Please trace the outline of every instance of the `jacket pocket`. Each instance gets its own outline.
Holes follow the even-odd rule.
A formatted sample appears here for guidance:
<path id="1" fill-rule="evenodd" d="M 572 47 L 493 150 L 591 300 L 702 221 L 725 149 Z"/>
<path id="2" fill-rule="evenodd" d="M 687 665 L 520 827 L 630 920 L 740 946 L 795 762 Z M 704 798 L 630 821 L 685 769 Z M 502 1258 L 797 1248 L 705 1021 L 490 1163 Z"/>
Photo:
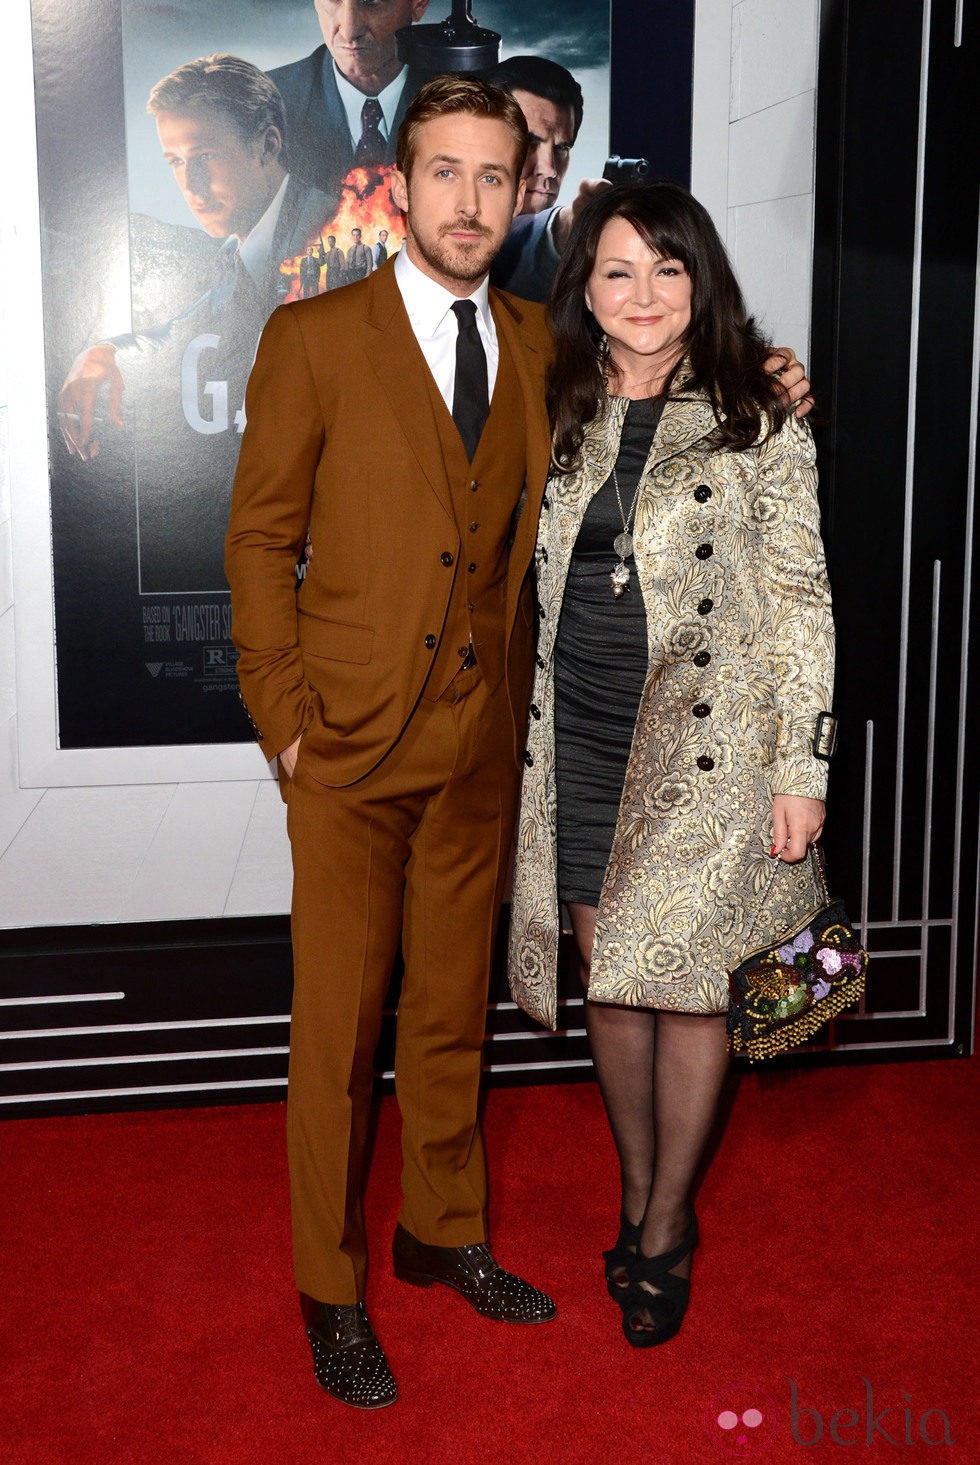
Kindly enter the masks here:
<path id="1" fill-rule="evenodd" d="M 364 664 L 369 662 L 372 656 L 374 633 L 373 628 L 357 624 L 328 620 L 301 610 L 298 619 L 299 641 L 303 654 L 347 663 Z"/>

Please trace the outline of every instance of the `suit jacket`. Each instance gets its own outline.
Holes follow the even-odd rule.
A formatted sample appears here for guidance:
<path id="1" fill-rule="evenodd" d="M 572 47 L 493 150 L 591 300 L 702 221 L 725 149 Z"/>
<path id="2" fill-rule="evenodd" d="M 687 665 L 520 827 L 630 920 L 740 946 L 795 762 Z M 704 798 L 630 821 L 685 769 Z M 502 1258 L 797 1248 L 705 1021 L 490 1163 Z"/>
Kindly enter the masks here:
<path id="1" fill-rule="evenodd" d="M 543 303 L 547 301 L 558 262 L 558 256 L 551 239 L 549 226 L 558 209 L 554 208 L 534 214 L 520 215 L 513 220 L 506 240 L 491 268 L 490 277 L 493 284 L 525 299 Z"/>
<path id="2" fill-rule="evenodd" d="M 286 106 L 288 150 L 291 170 L 336 200 L 340 194 L 340 185 L 353 165 L 354 153 L 347 119 L 326 46 L 322 44 L 309 56 L 270 71 L 268 75 L 280 91 Z M 407 107 L 428 75 L 410 67 L 407 74 L 383 161 L 394 162 L 396 134 Z"/>
<path id="3" fill-rule="evenodd" d="M 636 582 L 645 603 L 649 660 L 607 871 L 599 898 L 589 992 L 596 1001 L 707 1014 L 728 1010 L 727 967 L 736 964 L 753 932 L 760 896 L 772 875 L 757 940 L 790 928 L 820 903 L 811 863 L 774 865 L 769 855 L 771 803 L 775 793 L 824 798 L 828 768 L 811 750 L 816 717 L 832 705 L 834 640 L 810 430 L 791 416 L 777 434 L 745 451 L 712 451 L 713 410 L 706 396 L 668 400 L 639 487 L 634 530 Z M 522 1008 L 554 1028 L 559 915 L 556 882 L 555 705 L 554 646 L 570 563 L 586 508 L 615 465 L 626 400 L 613 397 L 607 413 L 588 427 L 579 468 L 551 485 L 539 528 L 538 583 L 543 617 L 533 700 L 541 715 L 531 723 L 522 800 L 510 933 L 510 980 Z"/>
<path id="4" fill-rule="evenodd" d="M 271 759 L 303 733 L 306 768 L 323 783 L 341 787 L 365 775 L 386 755 L 410 717 L 436 659 L 459 564 L 460 543 L 427 368 L 398 291 L 392 262 L 353 286 L 278 309 L 264 331 L 248 388 L 246 427 L 234 490 L 226 557 L 242 696 L 266 756 Z M 543 311 L 491 289 L 491 305 L 498 335 L 513 360 L 525 406 L 526 500 L 514 531 L 505 586 L 505 646 L 502 651 L 515 726 L 515 757 L 523 739 L 532 652 L 533 609 L 529 571 L 550 449 L 543 385 L 551 348 Z M 294 569 L 309 526 L 315 551 L 297 596 Z M 447 574 L 445 553 L 454 555 L 454 573 Z"/>

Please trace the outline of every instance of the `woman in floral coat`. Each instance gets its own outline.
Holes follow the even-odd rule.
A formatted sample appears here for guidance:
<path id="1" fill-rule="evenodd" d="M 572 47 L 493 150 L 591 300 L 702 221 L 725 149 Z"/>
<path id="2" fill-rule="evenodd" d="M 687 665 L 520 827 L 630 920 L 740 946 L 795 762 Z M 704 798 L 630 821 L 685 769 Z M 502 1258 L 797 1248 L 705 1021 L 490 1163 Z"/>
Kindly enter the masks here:
<path id="1" fill-rule="evenodd" d="M 590 1042 L 623 1173 L 620 1234 L 606 1257 L 606 1280 L 631 1344 L 650 1347 L 674 1335 L 683 1318 L 697 1227 L 689 1199 L 726 1070 L 727 974 L 754 936 L 759 945 L 820 902 L 807 850 L 823 827 L 826 765 L 813 755 L 815 720 L 832 705 L 833 633 L 810 432 L 790 414 L 765 368 L 769 349 L 751 324 L 718 234 L 702 206 L 673 184 L 606 189 L 582 212 L 563 258 L 551 301 L 557 351 L 550 381 L 555 463 L 545 498 L 536 552 L 541 624 L 520 821 L 510 937 L 510 981 L 523 1009 L 554 1028 L 560 901 L 568 905 L 581 958 Z"/>

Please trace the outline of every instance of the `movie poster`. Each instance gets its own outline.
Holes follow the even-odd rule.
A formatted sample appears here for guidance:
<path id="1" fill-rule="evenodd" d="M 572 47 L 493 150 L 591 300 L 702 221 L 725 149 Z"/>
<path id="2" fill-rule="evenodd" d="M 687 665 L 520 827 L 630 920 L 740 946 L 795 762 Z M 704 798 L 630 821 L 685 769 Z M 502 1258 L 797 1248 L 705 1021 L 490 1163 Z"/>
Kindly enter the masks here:
<path id="1" fill-rule="evenodd" d="M 54 588 L 59 747 L 98 748 L 247 741 L 252 736 L 238 700 L 222 544 L 240 438 L 245 384 L 262 326 L 277 304 L 343 285 L 385 265 L 403 244 L 402 219 L 388 188 L 397 127 L 409 99 L 433 70 L 470 69 L 492 76 L 495 65 L 522 58 L 504 78 L 525 110 L 535 140 L 525 207 L 498 263 L 495 281 L 533 299 L 545 297 L 571 203 L 607 167 L 609 0 L 477 0 L 476 6 L 430 0 L 91 0 L 84 6 L 33 0 Z"/>

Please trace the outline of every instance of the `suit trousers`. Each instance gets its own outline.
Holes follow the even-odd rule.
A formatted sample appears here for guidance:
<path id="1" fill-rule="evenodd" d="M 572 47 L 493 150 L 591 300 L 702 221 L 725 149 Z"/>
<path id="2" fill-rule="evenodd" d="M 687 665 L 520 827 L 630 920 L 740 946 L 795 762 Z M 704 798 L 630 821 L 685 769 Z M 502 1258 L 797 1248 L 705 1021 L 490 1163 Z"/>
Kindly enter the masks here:
<path id="1" fill-rule="evenodd" d="M 351 1304 L 364 1296 L 366 1255 L 362 1201 L 366 1179 L 374 1059 L 392 967 L 401 941 L 405 969 L 397 1013 L 395 1084 L 402 1121 L 402 1224 L 424 1243 L 456 1247 L 486 1240 L 486 1169 L 477 1116 L 490 966 L 520 779 L 513 757 L 513 732 L 505 685 L 489 694 L 477 668 L 461 671 L 438 700 L 422 699 L 398 742 L 377 768 L 353 786 L 335 789 L 317 782 L 304 767 L 302 743 L 293 778 L 284 789 L 294 869 L 292 924 L 294 979 L 287 1119 L 295 1271 L 298 1289 L 327 1304 Z"/>

